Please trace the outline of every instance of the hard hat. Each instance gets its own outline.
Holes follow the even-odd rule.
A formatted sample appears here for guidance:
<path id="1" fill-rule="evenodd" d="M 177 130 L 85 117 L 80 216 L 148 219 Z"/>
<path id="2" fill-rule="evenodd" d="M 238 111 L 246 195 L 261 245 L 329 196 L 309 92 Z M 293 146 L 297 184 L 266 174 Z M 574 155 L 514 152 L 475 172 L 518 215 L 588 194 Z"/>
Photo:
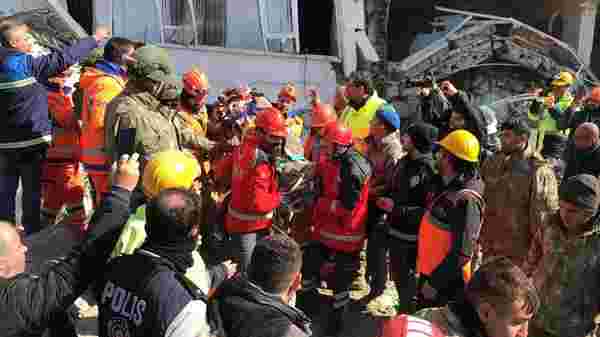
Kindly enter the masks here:
<path id="1" fill-rule="evenodd" d="M 180 84 L 175 75 L 176 71 L 175 66 L 167 50 L 153 45 L 148 45 L 137 49 L 132 57 L 138 61 L 128 68 L 128 72 L 134 79 L 141 79 L 148 78 L 155 81 L 168 83 L 176 87 L 180 88 Z"/>
<path id="2" fill-rule="evenodd" d="M 329 123 L 336 120 L 336 115 L 332 107 L 328 104 L 316 103 L 312 110 L 312 122 L 311 127 L 323 127 Z"/>
<path id="3" fill-rule="evenodd" d="M 340 145 L 348 145 L 352 144 L 352 133 L 351 129 L 344 125 L 335 121 L 329 123 L 325 126 L 324 137 L 329 142 Z"/>
<path id="4" fill-rule="evenodd" d="M 600 104 L 600 86 L 599 88 L 598 86 L 593 88 L 590 94 L 589 99 L 592 103 L 599 104 Z"/>
<path id="5" fill-rule="evenodd" d="M 183 74 L 183 78 L 184 90 L 190 94 L 195 96 L 200 93 L 200 91 L 208 89 L 209 87 L 208 79 L 205 73 L 197 69 L 193 69 Z"/>
<path id="6" fill-rule="evenodd" d="M 413 316 L 405 315 L 400 315 L 388 320 L 382 322 L 382 337 L 441 337 L 445 336 L 440 329 L 430 322 Z"/>
<path id="7" fill-rule="evenodd" d="M 442 139 L 438 144 L 446 150 L 456 157 L 469 162 L 479 162 L 480 144 L 476 137 L 471 133 L 465 130 L 461 129 L 452 132 Z"/>
<path id="8" fill-rule="evenodd" d="M 552 86 L 569 86 L 573 84 L 575 80 L 574 76 L 569 72 L 565 71 L 563 71 L 556 75 L 551 83 Z"/>
<path id="9" fill-rule="evenodd" d="M 268 135 L 279 137 L 287 137 L 287 130 L 285 121 L 283 116 L 280 111 L 273 107 L 267 107 L 267 108 L 257 113 L 255 123 L 256 127 L 261 129 L 265 131 Z"/>
<path id="10" fill-rule="evenodd" d="M 168 188 L 179 188 L 190 189 L 195 179 L 200 175 L 201 171 L 200 167 L 196 159 L 192 156 L 180 151 L 170 150 L 154 154 L 145 166 L 142 181 L 142 186 L 146 195 L 151 198 L 157 196 L 161 190 Z"/>
<path id="11" fill-rule="evenodd" d="M 278 95 L 278 97 L 286 97 L 290 99 L 291 101 L 295 102 L 297 101 L 297 97 L 296 90 L 293 84 L 289 83 L 281 89 Z"/>
<path id="12" fill-rule="evenodd" d="M 400 119 L 398 113 L 393 105 L 389 103 L 387 103 L 377 110 L 376 117 L 384 122 L 389 126 L 396 130 L 400 128 Z"/>

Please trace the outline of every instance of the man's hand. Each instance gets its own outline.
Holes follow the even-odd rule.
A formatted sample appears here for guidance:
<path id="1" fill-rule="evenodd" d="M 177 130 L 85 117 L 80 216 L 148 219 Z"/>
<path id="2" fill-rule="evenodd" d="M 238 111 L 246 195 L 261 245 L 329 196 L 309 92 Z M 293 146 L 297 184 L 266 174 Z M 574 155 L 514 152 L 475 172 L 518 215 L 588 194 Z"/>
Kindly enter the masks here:
<path id="1" fill-rule="evenodd" d="M 394 206 L 394 201 L 390 198 L 385 197 L 381 197 L 376 200 L 376 206 L 382 210 L 388 213 L 392 213 Z"/>
<path id="2" fill-rule="evenodd" d="M 555 97 L 553 95 L 549 95 L 549 96 L 544 97 L 544 105 L 548 108 L 552 108 L 555 104 Z"/>
<path id="3" fill-rule="evenodd" d="M 230 260 L 228 260 L 223 262 L 222 263 L 222 264 L 225 268 L 226 273 L 226 277 L 227 279 L 230 278 L 236 274 L 238 270 L 238 264 L 234 263 Z"/>
<path id="4" fill-rule="evenodd" d="M 450 97 L 451 97 L 457 94 L 458 93 L 458 89 L 449 81 L 443 81 L 440 86 L 441 90 L 445 96 Z"/>
<path id="5" fill-rule="evenodd" d="M 113 167 L 111 177 L 112 185 L 117 186 L 132 192 L 136 187 L 140 177 L 140 170 L 139 155 L 137 152 L 130 156 L 126 154 L 123 154 L 117 163 L 113 164 Z"/>
<path id="6" fill-rule="evenodd" d="M 95 40 L 99 43 L 107 39 L 110 35 L 110 29 L 107 27 L 105 26 L 101 26 L 97 28 L 94 34 L 94 36 Z"/>

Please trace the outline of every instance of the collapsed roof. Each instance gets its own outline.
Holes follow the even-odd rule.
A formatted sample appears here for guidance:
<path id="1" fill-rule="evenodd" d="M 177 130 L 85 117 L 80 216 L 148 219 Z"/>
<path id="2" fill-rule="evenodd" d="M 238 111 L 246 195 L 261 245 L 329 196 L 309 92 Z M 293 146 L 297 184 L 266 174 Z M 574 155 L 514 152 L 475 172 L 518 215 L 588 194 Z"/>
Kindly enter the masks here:
<path id="1" fill-rule="evenodd" d="M 544 79 L 549 79 L 562 70 L 569 70 L 576 74 L 580 83 L 588 84 L 597 81 L 596 77 L 581 60 L 573 49 L 565 43 L 537 29 L 515 19 L 439 7 L 435 8 L 446 15 L 458 15 L 463 19 L 446 33 L 444 37 L 430 44 L 399 62 L 390 62 L 387 69 L 388 80 L 395 84 L 399 93 L 417 80 L 431 77 L 439 79 L 448 78 L 461 71 L 488 66 L 521 67 L 534 72 Z"/>

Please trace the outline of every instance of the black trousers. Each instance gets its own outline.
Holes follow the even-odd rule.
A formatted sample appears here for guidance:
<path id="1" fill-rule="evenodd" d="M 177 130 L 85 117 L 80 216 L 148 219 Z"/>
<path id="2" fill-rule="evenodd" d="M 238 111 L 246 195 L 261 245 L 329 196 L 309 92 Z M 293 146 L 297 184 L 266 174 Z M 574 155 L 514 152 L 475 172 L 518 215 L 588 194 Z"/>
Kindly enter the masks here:
<path id="1" fill-rule="evenodd" d="M 24 226 L 26 235 L 38 232 L 41 228 L 41 186 L 42 166 L 46 158 L 48 145 L 43 144 L 22 149 L 8 150 L 0 150 L 0 197 L 2 201 L 0 204 L 0 219 L 15 222 L 16 206 L 16 193 L 18 188 L 19 180 L 21 180 L 23 190 L 22 201 L 22 225 Z"/>

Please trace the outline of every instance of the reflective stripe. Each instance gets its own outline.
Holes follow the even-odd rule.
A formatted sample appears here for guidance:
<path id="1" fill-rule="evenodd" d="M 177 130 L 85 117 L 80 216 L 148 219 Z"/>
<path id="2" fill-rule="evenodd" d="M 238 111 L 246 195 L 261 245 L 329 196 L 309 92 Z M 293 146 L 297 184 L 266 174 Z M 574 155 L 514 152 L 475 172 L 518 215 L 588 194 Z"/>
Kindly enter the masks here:
<path id="1" fill-rule="evenodd" d="M 320 235 L 327 239 L 338 241 L 347 242 L 355 242 L 363 240 L 365 236 L 363 235 L 340 235 L 321 230 Z"/>
<path id="2" fill-rule="evenodd" d="M 71 156 L 72 155 L 77 152 L 79 148 L 78 146 L 70 145 L 54 145 L 49 149 L 49 154 L 50 152 L 53 156 L 54 155 L 58 154 Z"/>
<path id="3" fill-rule="evenodd" d="M 37 81 L 34 77 L 30 77 L 22 80 L 0 83 L 0 90 L 4 90 L 11 89 L 19 88 L 31 85 L 37 82 Z"/>
<path id="4" fill-rule="evenodd" d="M 229 206 L 228 210 L 228 214 L 238 219 L 245 221 L 269 220 L 273 218 L 273 213 L 272 211 L 268 213 L 264 214 L 252 214 L 242 213 L 234 209 L 230 206 Z"/>
<path id="5" fill-rule="evenodd" d="M 0 143 L 0 149 L 12 149 L 23 148 L 42 144 L 46 143 L 50 143 L 52 140 L 52 136 L 50 135 L 44 135 L 46 136 L 39 137 L 31 140 L 16 142 L 4 143 Z"/>
<path id="6" fill-rule="evenodd" d="M 395 229 L 391 228 L 390 228 L 388 233 L 389 235 L 394 237 L 395 238 L 413 242 L 416 242 L 418 238 L 418 235 L 414 235 L 408 234 L 403 233 Z"/>
<path id="7" fill-rule="evenodd" d="M 82 148 L 81 153 L 83 156 L 96 157 L 108 157 L 105 151 L 101 148 Z"/>

